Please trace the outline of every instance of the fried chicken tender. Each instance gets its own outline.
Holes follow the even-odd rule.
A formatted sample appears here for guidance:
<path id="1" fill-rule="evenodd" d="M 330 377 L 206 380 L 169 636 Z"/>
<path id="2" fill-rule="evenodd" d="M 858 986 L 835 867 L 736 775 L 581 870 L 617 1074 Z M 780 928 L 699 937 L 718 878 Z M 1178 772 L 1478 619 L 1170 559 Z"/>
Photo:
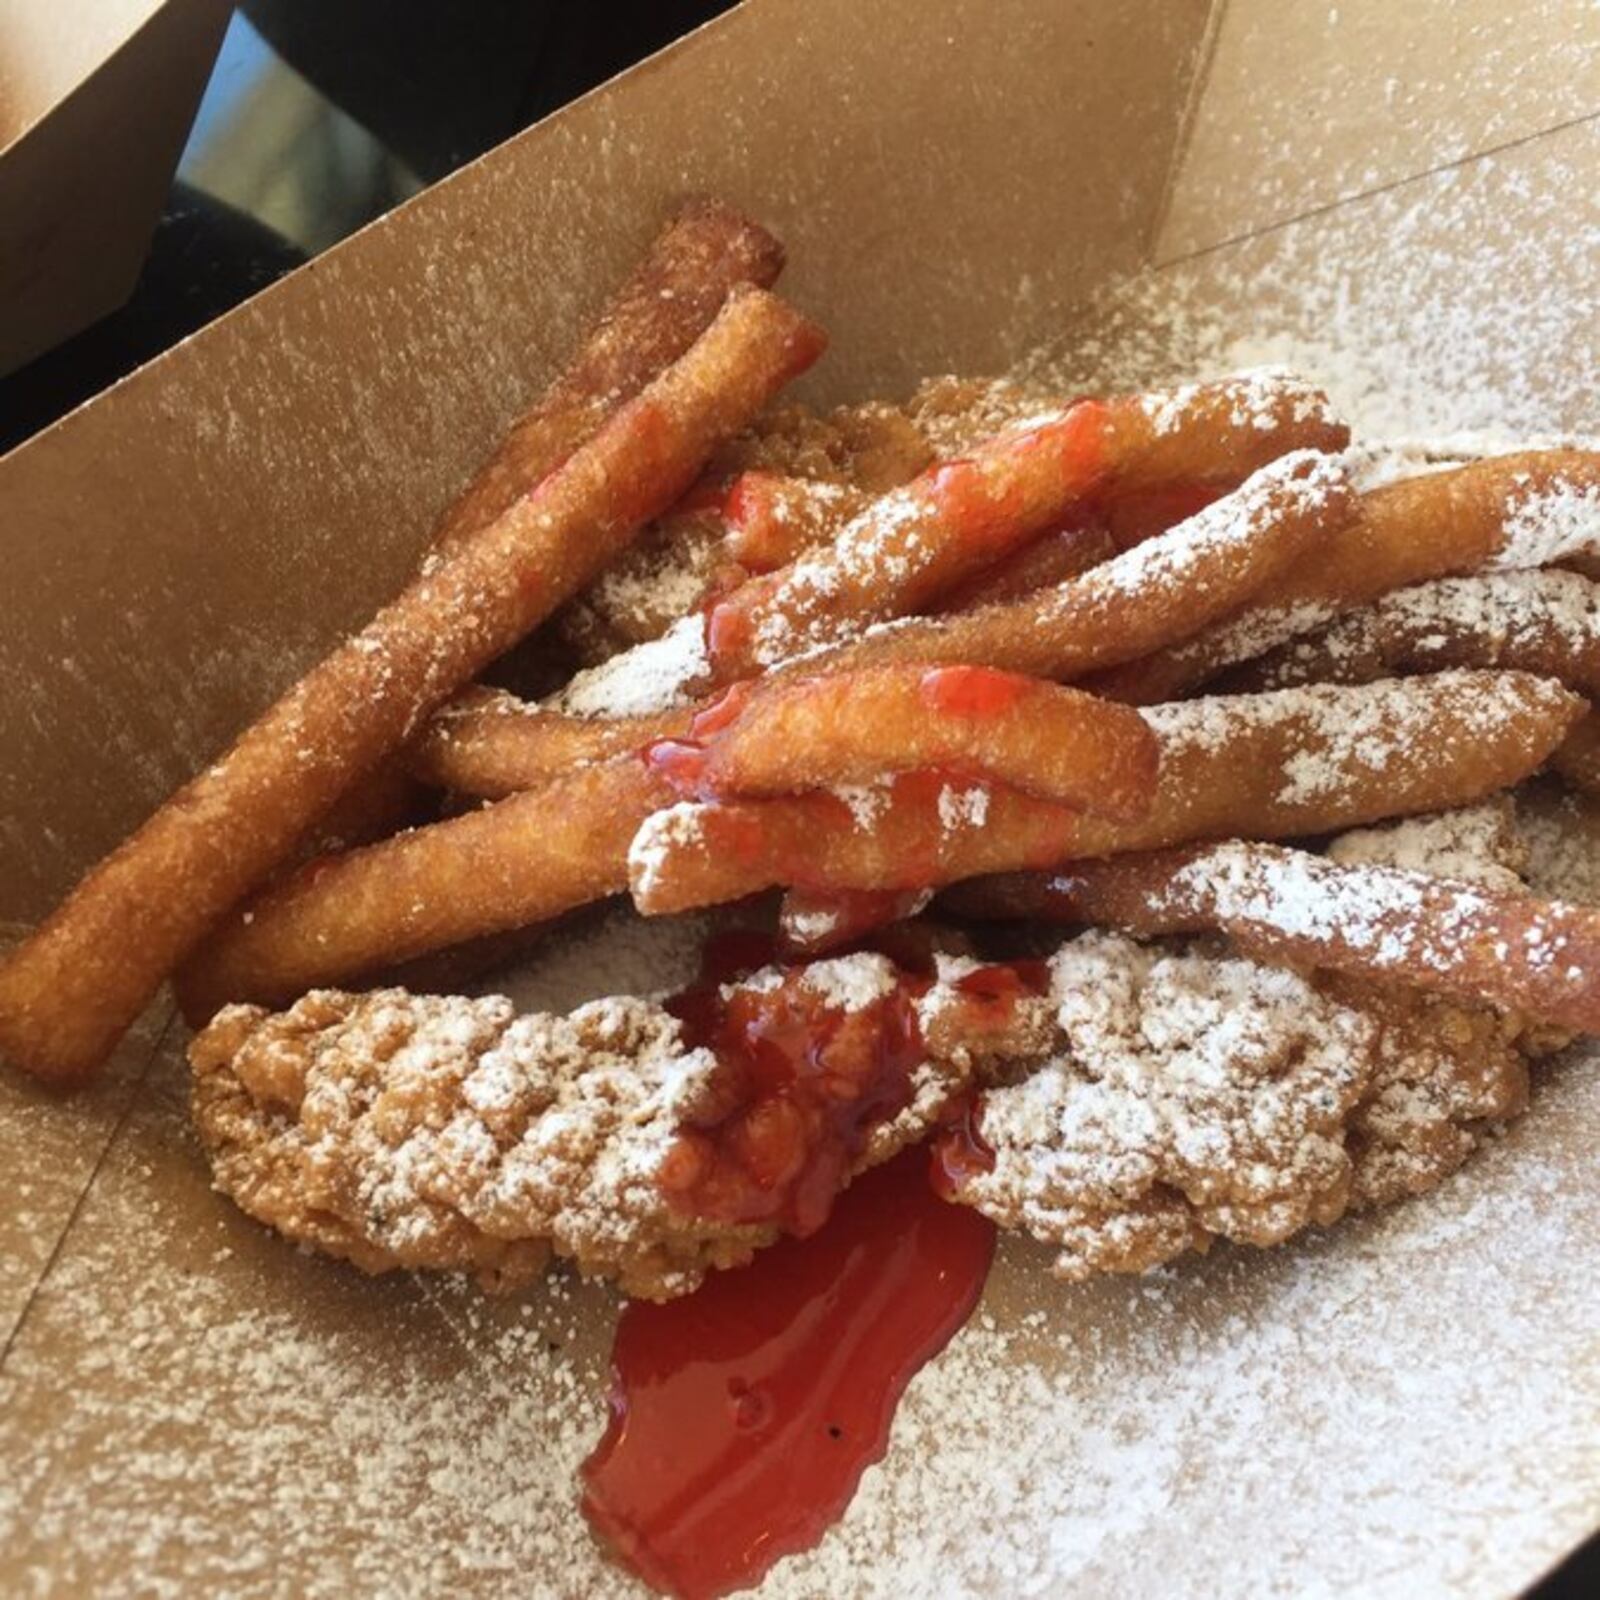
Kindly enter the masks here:
<path id="1" fill-rule="evenodd" d="M 398 1267 L 470 1271 L 486 1289 L 516 1289 L 539 1275 L 553 1249 L 588 1273 L 617 1276 L 630 1293 L 652 1297 L 687 1291 L 711 1265 L 738 1265 L 774 1231 L 701 1224 L 668 1208 L 652 1175 L 679 1122 L 711 1089 L 712 1057 L 680 1049 L 677 1021 L 644 1001 L 606 1000 L 581 1007 L 568 1017 L 518 1016 L 505 998 L 426 997 L 385 989 L 364 996 L 317 990 L 277 1016 L 253 1007 L 230 1006 L 193 1042 L 193 1111 L 220 1190 L 287 1237 L 375 1272 Z"/>

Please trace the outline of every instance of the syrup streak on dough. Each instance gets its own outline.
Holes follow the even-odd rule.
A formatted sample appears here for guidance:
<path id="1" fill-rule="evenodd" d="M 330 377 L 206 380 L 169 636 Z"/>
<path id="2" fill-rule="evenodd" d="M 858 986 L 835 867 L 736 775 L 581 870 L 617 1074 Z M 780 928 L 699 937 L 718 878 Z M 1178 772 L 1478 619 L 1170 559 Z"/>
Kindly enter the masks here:
<path id="1" fill-rule="evenodd" d="M 731 901 L 774 885 L 826 890 L 918 888 L 992 872 L 1046 867 L 1068 860 L 1237 836 L 1294 837 L 1471 802 L 1519 781 L 1542 763 L 1581 713 L 1583 702 L 1551 681 L 1517 673 L 1452 672 L 1362 686 L 1314 686 L 1250 696 L 1217 697 L 1150 708 L 1144 713 L 1163 744 L 1155 800 L 1147 817 L 1127 824 L 1089 817 L 1000 786 L 939 780 L 938 775 L 906 774 L 867 794 L 877 813 L 865 828 L 847 803 L 827 792 L 766 801 L 683 803 L 648 817 L 629 849 L 630 883 L 636 904 L 648 915 Z"/>
<path id="2" fill-rule="evenodd" d="M 74 1081 L 95 1070 L 170 972 L 192 952 L 219 918 L 275 870 L 337 798 L 409 738 L 425 716 L 521 638 L 684 490 L 714 446 L 746 423 L 782 385 L 818 358 L 822 333 L 768 291 L 749 288 L 732 296 L 690 350 L 616 413 L 536 490 L 475 534 L 431 555 L 418 576 L 361 631 L 338 647 L 82 881 L 63 905 L 0 966 L 0 1052 L 16 1066 L 55 1081 Z"/>
<path id="3" fill-rule="evenodd" d="M 1212 479 L 1234 482 L 1292 448 L 1344 448 L 1349 430 L 1332 418 L 1325 395 L 1287 374 L 1249 374 L 1167 393 L 1082 403 L 1017 424 L 963 460 L 939 464 L 907 487 L 886 496 L 840 533 L 832 546 L 777 573 L 742 586 L 712 611 L 709 628 L 713 672 L 720 683 L 748 677 L 787 658 L 842 640 L 867 624 L 919 611 L 953 586 L 1004 556 L 1097 490 L 1134 491 L 1156 484 Z"/>
<path id="4" fill-rule="evenodd" d="M 506 998 L 423 997 L 385 989 L 365 996 L 318 990 L 276 1016 L 246 1005 L 226 1008 L 191 1044 L 194 1116 L 218 1186 L 245 1210 L 297 1242 L 352 1261 L 366 1271 L 428 1267 L 473 1273 L 489 1288 L 515 1288 L 540 1273 L 551 1250 L 590 1274 L 616 1277 L 629 1293 L 661 1299 L 691 1291 L 710 1267 L 742 1264 L 778 1230 L 699 1219 L 668 1203 L 663 1172 L 681 1134 L 725 1099 L 726 1077 L 711 1051 L 684 1047 L 679 1022 L 657 1004 L 630 998 L 597 1000 L 564 1017 L 516 1013 Z M 999 1035 L 985 1027 L 963 1036 L 964 995 L 937 985 L 921 1000 L 928 1057 L 910 1071 L 905 1106 L 867 1131 L 857 1171 L 926 1136 L 987 1051 L 1026 1055 L 1042 1022 L 1039 1008 Z M 882 956 L 854 956 L 808 966 L 799 980 L 831 1007 L 849 1014 L 895 986 L 895 968 Z M 760 994 L 780 981 L 769 969 L 734 987 Z"/>
<path id="5" fill-rule="evenodd" d="M 798 661 L 771 674 L 775 684 L 791 672 L 835 672 L 892 662 L 978 664 L 1050 678 L 1070 678 L 1153 650 L 1239 608 L 1266 583 L 1305 557 L 1350 514 L 1353 504 L 1336 460 L 1308 452 L 1290 452 L 1253 474 L 1240 488 L 1175 527 L 1053 588 L 961 615 L 905 620 L 869 631 L 853 644 Z M 698 707 L 688 706 L 630 716 L 574 716 L 476 692 L 448 708 L 425 729 L 411 756 L 418 777 L 461 792 L 495 798 L 554 775 L 577 761 L 596 760 L 686 733 Z"/>
<path id="6" fill-rule="evenodd" d="M 1524 570 L 1567 562 L 1600 549 L 1600 452 L 1554 450 L 1507 455 L 1387 484 L 1362 496 L 1359 515 L 1263 593 L 1239 616 L 1135 662 L 1098 674 L 1088 686 L 1108 695 L 1141 704 L 1176 698 L 1232 665 L 1250 659 L 1395 589 L 1479 569 Z"/>

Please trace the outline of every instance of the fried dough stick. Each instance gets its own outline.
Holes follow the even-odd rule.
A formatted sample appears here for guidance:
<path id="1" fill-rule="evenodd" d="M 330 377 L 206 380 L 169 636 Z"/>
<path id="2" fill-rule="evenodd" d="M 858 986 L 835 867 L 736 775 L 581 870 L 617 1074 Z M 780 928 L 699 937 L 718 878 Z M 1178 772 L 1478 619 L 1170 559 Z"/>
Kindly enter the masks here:
<path id="1" fill-rule="evenodd" d="M 1231 494 L 1168 531 L 1050 590 L 962 615 L 908 620 L 808 660 L 792 670 L 829 673 L 896 662 L 975 664 L 1046 678 L 1073 678 L 1105 665 L 1139 656 L 1237 609 L 1266 583 L 1291 568 L 1349 516 L 1354 502 L 1339 465 L 1329 457 L 1297 451 L 1273 461 Z M 637 749 L 652 739 L 682 737 L 704 705 L 622 718 L 584 718 L 518 703 L 476 697 L 435 718 L 412 749 L 413 770 L 428 782 L 492 798 L 543 780 L 573 763 Z"/>
<path id="2" fill-rule="evenodd" d="M 1267 587 L 1241 615 L 1148 656 L 1098 675 L 1089 688 L 1132 703 L 1147 704 L 1176 698 L 1219 673 L 1396 589 L 1481 568 L 1523 570 L 1555 564 L 1600 545 L 1600 453 L 1566 449 L 1512 454 L 1389 484 L 1363 495 L 1358 516 L 1302 563 Z"/>
<path id="3" fill-rule="evenodd" d="M 1304 447 L 1343 448 L 1349 431 L 1331 418 L 1325 396 L 1290 377 L 1248 375 L 1160 395 L 1086 401 L 1010 428 L 962 460 L 939 463 L 909 485 L 885 496 L 844 529 L 831 547 L 740 587 L 711 611 L 707 634 L 713 676 L 720 684 L 754 676 L 788 657 L 839 642 L 864 625 L 923 610 L 942 593 L 1024 544 L 1098 490 L 1114 493 L 1205 477 L 1236 479 L 1290 450 Z"/>
<path id="4" fill-rule="evenodd" d="M 592 576 L 643 524 L 682 493 L 714 446 L 749 421 L 783 383 L 815 360 L 824 342 L 818 330 L 765 290 L 737 292 L 690 351 L 623 408 L 539 487 L 480 532 L 432 558 L 406 589 L 267 711 L 223 757 L 178 792 L 149 822 L 87 876 L 64 904 L 0 966 L 0 1056 L 41 1077 L 67 1082 L 92 1072 L 174 969 L 221 916 L 283 863 L 297 842 L 344 791 L 408 738 L 423 718 Z"/>
<path id="5" fill-rule="evenodd" d="M 1254 842 L 1232 843 L 1075 863 L 1059 872 L 980 880 L 953 891 L 953 903 L 966 914 L 1102 924 L 1145 936 L 1219 931 L 1257 960 L 1393 982 L 1525 1013 L 1542 1022 L 1600 1032 L 1600 911 L 1382 865 L 1341 865 L 1311 853 Z"/>
<path id="6" fill-rule="evenodd" d="M 936 773 L 910 774 L 848 801 L 824 792 L 776 800 L 680 804 L 648 818 L 630 848 L 630 884 L 638 908 L 648 916 L 730 901 L 778 884 L 817 891 L 921 889 L 997 870 L 1041 869 L 1063 861 L 1233 836 L 1294 837 L 1463 804 L 1517 782 L 1541 764 L 1581 713 L 1585 703 L 1553 682 L 1523 674 L 1459 672 L 1355 687 L 1329 686 L 1176 703 L 1146 712 L 1163 745 L 1155 801 L 1147 817 L 1129 824 L 1094 818 L 1008 788 L 946 780 Z"/>
<path id="7" fill-rule="evenodd" d="M 973 579 L 945 595 L 933 609 L 936 614 L 948 615 L 996 603 L 1017 600 L 1073 580 L 1115 556 L 1119 549 L 1110 531 L 1096 522 L 1087 521 L 1046 533 L 980 573 Z"/>
<path id="8" fill-rule="evenodd" d="M 1076 680 L 1110 664 L 1130 661 L 1160 647 L 1150 641 L 1180 639 L 1237 610 L 1265 587 L 1289 573 L 1354 514 L 1356 499 L 1335 457 L 1296 450 L 1271 461 L 1234 491 L 1189 519 L 1054 588 L 950 617 L 918 618 L 879 629 L 806 662 L 808 669 L 836 671 L 895 661 L 966 662 L 1058 680 Z"/>
<path id="9" fill-rule="evenodd" d="M 585 767 L 543 788 L 348 852 L 323 857 L 284 878 L 226 918 L 216 934 L 177 975 L 178 995 L 186 1018 L 199 1023 L 229 1000 L 279 1004 L 331 981 L 360 978 L 485 935 L 523 928 L 625 890 L 627 847 L 646 816 L 676 798 L 668 785 L 635 759 Z"/>
<path id="10" fill-rule="evenodd" d="M 721 511 L 726 527 L 724 547 L 728 559 L 754 574 L 774 571 L 832 539 L 874 499 L 867 490 L 848 485 L 759 470 L 749 470 L 739 475 L 729 489 Z"/>
<path id="11" fill-rule="evenodd" d="M 1600 585 L 1575 573 L 1554 569 L 1486 574 L 1437 581 L 1394 592 L 1318 632 L 1294 639 L 1228 675 L 1228 688 L 1257 689 L 1327 681 L 1360 682 L 1399 672 L 1430 671 L 1453 667 L 1506 667 L 1554 677 L 1586 695 L 1600 694 Z"/>
<path id="12" fill-rule="evenodd" d="M 608 300 L 584 344 L 538 401 L 517 420 L 499 446 L 441 518 L 433 536 L 440 547 L 449 548 L 496 519 L 595 432 L 606 418 L 685 352 L 711 322 L 730 293 L 742 285 L 771 287 L 785 263 L 782 244 L 762 227 L 719 200 L 705 198 L 689 201 L 656 237 L 628 278 Z"/>
<path id="13" fill-rule="evenodd" d="M 587 718 L 547 709 L 502 691 L 474 688 L 463 693 L 428 723 L 408 750 L 408 764 L 418 778 L 439 788 L 481 798 L 497 799 L 547 783 L 573 767 L 636 753 L 654 740 L 688 736 L 695 717 L 715 701 L 667 712 L 625 717 Z"/>
<path id="14" fill-rule="evenodd" d="M 1100 815 L 1132 820 L 1147 813 L 1155 785 L 1158 743 L 1137 711 L 1047 682 L 976 667 L 910 666 L 871 668 L 845 674 L 782 680 L 757 693 L 739 685 L 694 722 L 689 741 L 662 741 L 647 748 L 646 759 L 684 794 L 696 797 L 761 797 L 878 781 L 887 773 L 937 767 L 984 777 Z"/>

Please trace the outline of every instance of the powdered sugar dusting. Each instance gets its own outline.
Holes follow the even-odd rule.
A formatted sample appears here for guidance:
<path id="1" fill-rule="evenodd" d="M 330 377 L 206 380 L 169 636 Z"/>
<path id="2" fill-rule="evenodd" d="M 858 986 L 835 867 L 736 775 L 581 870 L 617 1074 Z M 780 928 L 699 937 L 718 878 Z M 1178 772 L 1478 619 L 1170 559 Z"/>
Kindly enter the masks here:
<path id="1" fill-rule="evenodd" d="M 1326 395 L 1285 366 L 1265 366 L 1228 375 L 1214 385 L 1187 383 L 1167 391 L 1143 396 L 1141 406 L 1157 434 L 1177 432 L 1197 399 L 1210 390 L 1213 397 L 1220 388 L 1222 400 L 1230 406 L 1226 419 L 1236 428 L 1253 428 L 1266 433 L 1281 425 L 1285 413 L 1294 423 L 1337 421 Z"/>
<path id="2" fill-rule="evenodd" d="M 1503 798 L 1449 811 L 1346 832 L 1330 842 L 1327 855 L 1338 864 L 1381 864 L 1416 873 L 1427 873 L 1493 889 L 1515 891 L 1522 889 L 1530 853 L 1511 801 Z"/>
<path id="3" fill-rule="evenodd" d="M 1505 547 L 1489 565 L 1507 568 L 1540 567 L 1581 555 L 1591 555 L 1600 550 L 1600 484 L 1579 484 L 1557 481 L 1552 487 L 1525 495 L 1506 522 Z"/>
<path id="4" fill-rule="evenodd" d="M 1130 595 L 1157 584 L 1177 587 L 1192 579 L 1196 569 L 1203 569 L 1221 551 L 1256 539 L 1269 507 L 1276 505 L 1290 511 L 1308 511 L 1323 503 L 1346 482 L 1344 467 L 1338 459 L 1310 451 L 1291 451 L 1256 472 L 1239 488 L 1163 533 L 1141 542 L 1081 575 L 1063 596 L 1062 606 L 1070 605 L 1072 594 Z"/>
<path id="5" fill-rule="evenodd" d="M 687 704 L 696 685 L 708 672 L 703 620 L 696 615 L 680 619 L 660 637 L 635 646 L 578 675 L 548 703 L 551 709 L 582 716 L 626 716 L 668 709 Z"/>

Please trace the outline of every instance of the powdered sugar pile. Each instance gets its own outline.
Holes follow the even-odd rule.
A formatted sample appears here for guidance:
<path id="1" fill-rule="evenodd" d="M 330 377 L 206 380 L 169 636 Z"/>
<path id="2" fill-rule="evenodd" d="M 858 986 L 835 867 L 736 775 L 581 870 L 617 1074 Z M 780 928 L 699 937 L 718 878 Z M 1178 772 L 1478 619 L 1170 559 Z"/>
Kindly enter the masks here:
<path id="1" fill-rule="evenodd" d="M 580 716 L 628 716 L 686 705 L 696 685 L 709 673 L 709 659 L 706 652 L 704 621 L 697 614 L 681 618 L 660 637 L 632 647 L 577 675 L 550 701 L 550 708 Z"/>

